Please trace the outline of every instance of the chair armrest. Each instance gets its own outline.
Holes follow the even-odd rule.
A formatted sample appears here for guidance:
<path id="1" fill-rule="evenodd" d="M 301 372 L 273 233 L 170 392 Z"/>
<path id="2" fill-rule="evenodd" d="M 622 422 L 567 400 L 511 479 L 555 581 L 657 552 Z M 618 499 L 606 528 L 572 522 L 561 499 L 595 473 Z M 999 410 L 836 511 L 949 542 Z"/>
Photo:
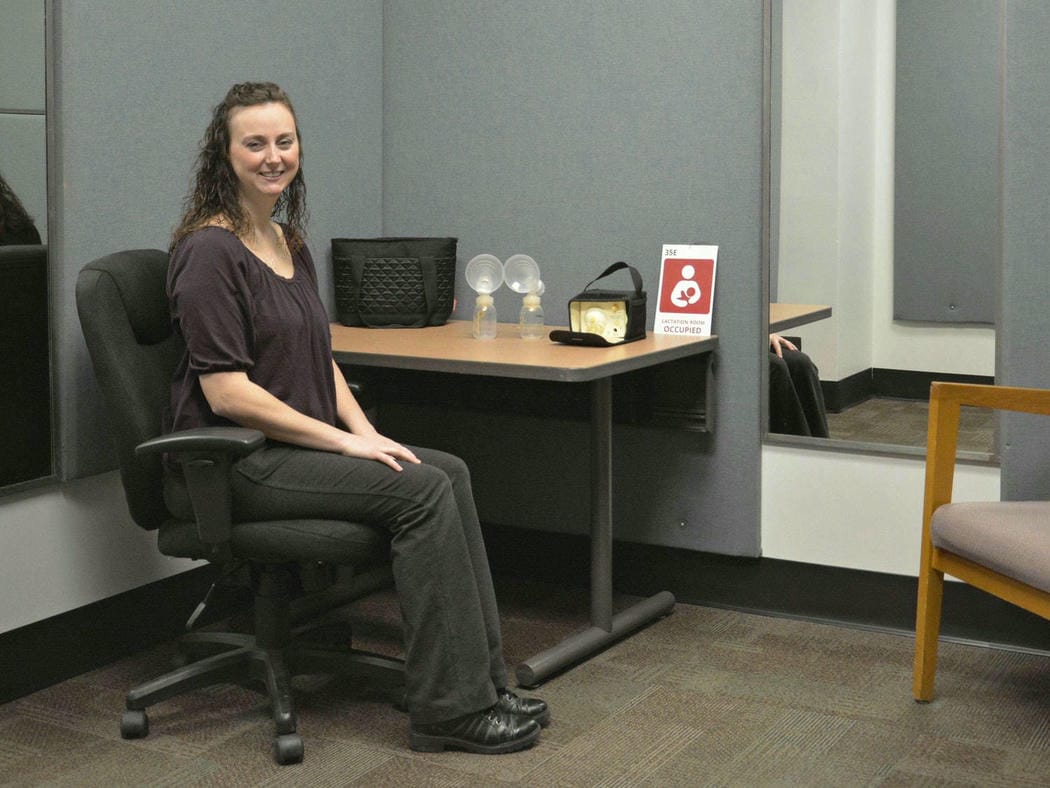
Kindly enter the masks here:
<path id="1" fill-rule="evenodd" d="M 183 471 L 198 530 L 198 536 L 208 551 L 208 559 L 222 564 L 233 559 L 229 543 L 232 525 L 232 506 L 230 488 L 230 469 L 235 460 L 249 454 L 262 446 L 265 441 L 264 434 L 257 430 L 233 427 L 210 427 L 182 431 L 159 436 L 136 446 L 136 456 L 164 453 L 172 454 Z"/>
<path id="2" fill-rule="evenodd" d="M 261 447 L 265 441 L 264 434 L 257 430 L 237 427 L 206 427 L 165 434 L 144 442 L 136 447 L 135 451 L 138 456 L 161 453 L 179 454 L 188 453 L 226 453 L 232 456 L 243 457 Z"/>
<path id="3" fill-rule="evenodd" d="M 1014 411 L 1045 415 L 1050 415 L 1050 389 L 993 385 L 935 382 L 931 386 L 931 402 L 935 399 L 947 405 L 962 405 L 1000 410 Z"/>
<path id="4" fill-rule="evenodd" d="M 960 411 L 961 406 L 966 406 L 1045 415 L 1050 415 L 1050 389 L 941 382 L 933 382 L 931 386 L 927 444 L 924 514 L 924 525 L 927 529 L 933 513 L 939 506 L 951 502 L 955 468 Z"/>

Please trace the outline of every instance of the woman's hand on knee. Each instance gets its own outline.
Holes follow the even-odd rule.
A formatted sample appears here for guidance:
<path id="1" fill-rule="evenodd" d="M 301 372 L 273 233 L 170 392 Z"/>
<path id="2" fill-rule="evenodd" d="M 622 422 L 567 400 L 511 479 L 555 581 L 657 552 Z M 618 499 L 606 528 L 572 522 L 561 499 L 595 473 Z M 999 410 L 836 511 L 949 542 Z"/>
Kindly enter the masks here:
<path id="1" fill-rule="evenodd" d="M 770 345 L 772 351 L 779 357 L 783 357 L 783 351 L 785 348 L 792 351 L 797 351 L 797 347 L 792 342 L 781 336 L 775 333 L 769 335 Z"/>
<path id="2" fill-rule="evenodd" d="M 362 435 L 347 433 L 341 453 L 344 455 L 375 460 L 383 463 L 398 471 L 403 469 L 400 462 L 407 462 L 417 464 L 421 462 L 410 449 L 395 441 L 377 433 L 373 435 Z"/>

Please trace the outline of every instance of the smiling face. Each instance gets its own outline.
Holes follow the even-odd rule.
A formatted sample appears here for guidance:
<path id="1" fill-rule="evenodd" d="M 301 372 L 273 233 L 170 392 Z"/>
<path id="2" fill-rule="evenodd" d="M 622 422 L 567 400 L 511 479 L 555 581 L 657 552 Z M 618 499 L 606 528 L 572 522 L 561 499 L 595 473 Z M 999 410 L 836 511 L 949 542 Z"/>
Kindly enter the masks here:
<path id="1" fill-rule="evenodd" d="M 229 160 L 238 182 L 241 199 L 249 203 L 259 200 L 274 202 L 295 177 L 300 167 L 300 149 L 294 116 L 287 106 L 277 101 L 236 108 L 230 112 L 228 122 L 229 138 Z"/>

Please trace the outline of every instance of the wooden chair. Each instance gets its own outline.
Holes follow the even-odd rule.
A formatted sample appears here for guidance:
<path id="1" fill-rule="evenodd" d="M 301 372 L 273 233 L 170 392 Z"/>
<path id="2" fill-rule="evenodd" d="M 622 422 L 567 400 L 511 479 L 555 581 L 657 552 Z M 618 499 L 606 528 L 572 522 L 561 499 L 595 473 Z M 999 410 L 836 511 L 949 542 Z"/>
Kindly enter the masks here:
<path id="1" fill-rule="evenodd" d="M 1042 617 L 1050 619 L 1050 501 L 951 503 L 961 405 L 1038 414 L 1050 415 L 1050 390 L 936 382 L 931 385 L 921 554 L 917 605 L 913 695 L 917 701 L 930 701 L 933 695 L 945 573 Z"/>

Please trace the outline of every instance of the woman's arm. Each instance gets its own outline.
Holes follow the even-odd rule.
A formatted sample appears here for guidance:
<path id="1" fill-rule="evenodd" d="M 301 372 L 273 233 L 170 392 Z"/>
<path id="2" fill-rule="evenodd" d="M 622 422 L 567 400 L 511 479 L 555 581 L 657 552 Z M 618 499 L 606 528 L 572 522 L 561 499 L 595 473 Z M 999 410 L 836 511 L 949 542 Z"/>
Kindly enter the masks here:
<path id="1" fill-rule="evenodd" d="M 337 363 L 332 361 L 335 386 L 336 407 L 338 419 L 353 433 L 360 435 L 369 435 L 377 432 L 363 411 L 349 387 Z"/>
<path id="2" fill-rule="evenodd" d="M 213 412 L 239 425 L 260 430 L 269 438 L 307 448 L 340 453 L 345 455 L 377 460 L 399 471 L 403 469 L 397 460 L 419 462 L 414 453 L 396 442 L 379 435 L 369 423 L 367 430 L 360 434 L 348 432 L 300 413 L 248 379 L 245 372 L 206 373 L 199 378 L 202 390 Z M 367 424 L 367 420 L 340 374 L 336 381 L 339 416 L 360 423 L 353 411 L 360 415 L 360 420 Z M 353 404 L 340 402 L 346 396 Z M 340 383 L 346 395 L 339 394 Z"/>
<path id="3" fill-rule="evenodd" d="M 349 387 L 341 370 L 333 359 L 332 363 L 335 389 L 337 415 L 339 419 L 354 435 L 372 440 L 382 447 L 392 446 L 396 452 L 395 458 L 414 463 L 420 463 L 419 459 L 406 447 L 382 436 L 367 417 Z"/>

